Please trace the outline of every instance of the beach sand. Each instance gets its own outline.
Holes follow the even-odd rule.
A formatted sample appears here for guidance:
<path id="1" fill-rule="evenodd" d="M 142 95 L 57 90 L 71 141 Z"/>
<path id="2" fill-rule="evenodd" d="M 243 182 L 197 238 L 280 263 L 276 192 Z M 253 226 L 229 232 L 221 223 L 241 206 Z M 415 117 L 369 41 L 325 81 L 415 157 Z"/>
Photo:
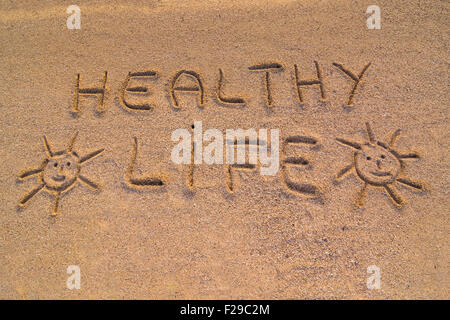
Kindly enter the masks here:
<path id="1" fill-rule="evenodd" d="M 68 30 L 66 6 L 54 1 L 3 1 L 0 5 L 0 37 L 2 45 L 0 63 L 0 158 L 3 164 L 0 171 L 0 298 L 5 299 L 425 299 L 449 299 L 449 235 L 448 200 L 449 166 L 448 83 L 449 3 L 445 1 L 376 1 L 381 10 L 381 30 L 369 30 L 366 25 L 368 1 L 117 1 L 76 1 L 81 10 L 81 30 Z M 282 156 L 307 159 L 308 165 L 284 165 L 275 176 L 262 176 L 258 170 L 232 169 L 232 193 L 226 164 L 188 166 L 171 162 L 172 132 L 180 127 L 190 130 L 194 121 L 202 121 L 203 129 L 280 129 L 280 143 L 302 137 L 312 143 L 288 143 Z M 351 169 L 348 175 L 335 181 L 342 169 L 354 163 L 358 148 L 371 142 L 375 151 L 385 149 L 398 157 L 404 156 L 398 179 L 408 179 L 410 187 L 398 181 L 378 186 Z M 51 215 L 56 196 L 46 187 L 24 198 L 43 183 L 40 173 L 26 170 L 40 168 L 44 160 L 56 156 L 68 148 L 81 157 L 102 149 L 101 153 L 82 163 L 77 182 L 60 194 L 56 216 Z M 199 92 L 177 94 L 179 106 L 175 106 L 170 91 L 173 77 L 181 70 L 197 72 L 204 87 L 204 103 L 200 105 Z M 155 71 L 157 76 L 131 79 L 128 87 L 149 87 L 147 95 L 125 92 L 128 108 L 121 99 L 128 73 Z M 315 60 L 320 71 L 325 100 L 318 85 L 301 87 L 303 104 L 299 100 L 295 78 L 295 64 L 300 79 L 317 80 Z M 223 70 L 223 95 L 244 98 L 245 105 L 230 105 L 217 100 L 219 69 Z M 81 274 L 81 289 L 67 289 L 68 266 L 79 266 Z M 265 71 L 251 71 L 248 67 L 265 63 L 283 67 L 269 73 L 270 105 L 267 97 Z M 380 289 L 368 289 L 369 266 L 377 266 L 381 273 Z M 358 76 L 369 63 L 353 96 L 352 106 L 348 106 L 349 95 L 355 82 L 340 66 Z M 97 88 L 90 97 L 82 90 L 77 103 L 73 104 L 77 73 L 81 88 Z M 295 191 L 295 183 L 312 185 L 319 191 L 314 195 Z M 162 186 L 138 186 L 141 177 L 161 178 Z M 401 130 L 391 149 L 380 146 L 377 142 L 388 144 L 397 129 Z M 128 172 L 136 140 L 138 148 L 133 173 Z M 105 70 L 107 74 L 103 104 L 98 104 Z M 197 82 L 189 75 L 179 84 L 191 86 Z M 357 206 L 358 195 L 366 183 L 367 193 Z M 75 133 L 79 133 L 70 149 L 70 142 Z M 79 183 L 82 176 L 93 183 Z M 151 106 L 131 109 L 129 105 Z"/>

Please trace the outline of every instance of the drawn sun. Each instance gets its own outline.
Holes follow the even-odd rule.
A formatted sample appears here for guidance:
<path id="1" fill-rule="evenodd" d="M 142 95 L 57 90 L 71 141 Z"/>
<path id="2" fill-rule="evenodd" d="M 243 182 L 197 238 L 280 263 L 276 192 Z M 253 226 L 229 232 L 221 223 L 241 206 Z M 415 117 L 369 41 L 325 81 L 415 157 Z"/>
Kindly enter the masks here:
<path id="1" fill-rule="evenodd" d="M 401 207 L 404 203 L 404 201 L 395 187 L 396 182 L 420 191 L 424 191 L 424 184 L 410 180 L 402 175 L 405 164 L 405 160 L 416 159 L 420 158 L 418 154 L 414 153 L 402 154 L 393 149 L 394 144 L 400 133 L 400 129 L 396 130 L 391 136 L 389 144 L 384 143 L 376 140 L 369 124 L 370 123 L 366 123 L 366 127 L 369 140 L 370 141 L 362 144 L 339 138 L 336 139 L 338 142 L 355 150 L 352 163 L 341 170 L 336 176 L 335 181 L 340 181 L 348 174 L 353 172 L 365 183 L 357 198 L 356 203 L 361 209 L 364 205 L 364 200 L 369 186 L 383 188 L 396 206 Z"/>
<path id="2" fill-rule="evenodd" d="M 99 149 L 84 156 L 80 156 L 72 150 L 78 133 L 75 133 L 71 140 L 67 149 L 62 151 L 53 152 L 45 136 L 43 138 L 43 143 L 47 157 L 43 161 L 41 165 L 37 169 L 25 170 L 19 174 L 18 179 L 22 181 L 28 178 L 38 175 L 39 185 L 24 196 L 20 201 L 19 206 L 23 207 L 36 195 L 41 191 L 45 191 L 55 196 L 52 212 L 52 216 L 57 215 L 59 206 L 59 200 L 61 196 L 75 186 L 76 182 L 80 182 L 94 190 L 99 190 L 99 185 L 82 175 L 80 172 L 84 163 L 94 158 L 104 151 L 104 149 Z"/>

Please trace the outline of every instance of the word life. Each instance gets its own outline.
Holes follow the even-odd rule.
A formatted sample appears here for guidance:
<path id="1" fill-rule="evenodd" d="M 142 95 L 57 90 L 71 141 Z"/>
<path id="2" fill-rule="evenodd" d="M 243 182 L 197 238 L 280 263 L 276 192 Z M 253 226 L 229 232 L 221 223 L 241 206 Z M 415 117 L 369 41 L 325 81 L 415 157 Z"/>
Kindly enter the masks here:
<path id="1" fill-rule="evenodd" d="M 353 155 L 351 162 L 334 175 L 334 180 L 336 184 L 352 174 L 363 184 L 362 188 L 357 194 L 355 203 L 359 207 L 363 208 L 368 188 L 374 188 L 385 192 L 395 206 L 400 207 L 404 204 L 403 198 L 396 187 L 400 184 L 418 191 L 425 191 L 425 184 L 407 177 L 404 173 L 407 161 L 421 159 L 416 152 L 401 152 L 394 146 L 401 130 L 396 130 L 387 142 L 377 140 L 369 124 L 366 122 L 367 142 L 359 142 L 340 137 L 336 138 L 336 142 L 341 145 L 352 149 Z M 26 169 L 19 173 L 18 180 L 23 181 L 36 176 L 38 184 L 21 198 L 19 206 L 24 207 L 37 195 L 43 191 L 54 196 L 52 215 L 59 213 L 60 198 L 73 188 L 79 184 L 84 185 L 94 191 L 101 189 L 99 183 L 85 176 L 81 171 L 85 163 L 98 157 L 104 152 L 103 148 L 81 155 L 75 151 L 75 142 L 77 138 L 77 133 L 70 140 L 66 148 L 56 152 L 44 135 L 43 140 L 45 156 L 37 167 Z M 288 136 L 281 143 L 281 155 L 279 160 L 277 151 L 276 161 L 279 162 L 281 181 L 287 191 L 291 193 L 309 198 L 322 199 L 323 190 L 318 185 L 302 181 L 304 177 L 299 177 L 288 170 L 289 167 L 304 167 L 310 164 L 309 159 L 299 156 L 291 156 L 287 150 L 287 146 L 309 146 L 311 151 L 320 144 L 316 138 L 308 136 Z M 147 188 L 164 188 L 168 182 L 163 176 L 145 175 L 136 175 L 135 168 L 137 163 L 138 145 L 138 140 L 134 137 L 131 152 L 131 160 L 124 176 L 126 184 L 132 189 Z M 245 162 L 231 164 L 227 162 L 224 174 L 228 192 L 233 193 L 235 189 L 233 170 L 255 170 L 255 164 Z M 189 189 L 194 189 L 195 145 L 190 150 L 190 158 L 189 171 L 186 184 Z M 250 136 L 243 139 L 233 139 L 233 144 L 241 142 L 248 146 L 252 143 L 256 146 L 265 146 L 269 149 L 268 142 L 254 137 Z M 272 131 L 271 144 L 278 143 L 278 131 Z M 222 134 L 217 136 L 218 140 L 223 138 Z"/>

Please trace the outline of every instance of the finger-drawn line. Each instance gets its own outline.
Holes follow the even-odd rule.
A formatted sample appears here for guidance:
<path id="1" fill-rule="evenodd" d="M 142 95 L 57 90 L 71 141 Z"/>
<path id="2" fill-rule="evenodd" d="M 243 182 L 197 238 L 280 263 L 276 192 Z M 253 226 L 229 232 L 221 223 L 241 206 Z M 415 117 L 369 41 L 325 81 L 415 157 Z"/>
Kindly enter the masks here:
<path id="1" fill-rule="evenodd" d="M 45 151 L 48 157 L 52 157 L 53 155 L 53 153 L 47 139 L 45 135 L 44 134 L 43 139 Z"/>
<path id="2" fill-rule="evenodd" d="M 79 174 L 78 179 L 87 186 L 94 190 L 99 190 L 100 187 L 99 184 L 92 181 L 88 178 L 83 176 L 84 175 Z"/>
<path id="3" fill-rule="evenodd" d="M 158 75 L 159 74 L 155 71 L 151 70 L 146 70 L 148 71 L 139 71 L 130 73 L 130 77 L 142 78 L 153 77 L 157 77 Z"/>
<path id="4" fill-rule="evenodd" d="M 72 152 L 74 144 L 78 135 L 78 132 L 75 132 L 70 141 L 67 149 L 67 152 Z"/>
<path id="5" fill-rule="evenodd" d="M 55 198 L 54 203 L 52 207 L 52 211 L 51 214 L 52 216 L 56 216 L 58 213 L 59 207 L 59 203 L 61 194 L 62 193 L 58 192 L 55 194 Z"/>
<path id="6" fill-rule="evenodd" d="M 197 92 L 201 90 L 197 87 L 189 86 L 178 86 L 173 89 L 176 90 L 187 92 Z"/>
<path id="7" fill-rule="evenodd" d="M 44 169 L 44 167 L 40 167 L 40 168 L 26 170 L 20 173 L 18 179 L 20 180 L 24 180 L 37 174 L 41 173 Z"/>
<path id="8" fill-rule="evenodd" d="M 266 89 L 267 95 L 267 105 L 271 106 L 273 102 L 271 90 L 270 76 L 268 71 L 267 73 L 266 71 L 265 76 Z"/>
<path id="9" fill-rule="evenodd" d="M 393 201 L 396 206 L 400 207 L 402 206 L 404 202 L 403 200 L 396 189 L 391 185 L 385 185 L 384 187 L 387 192 Z"/>
<path id="10" fill-rule="evenodd" d="M 399 178 L 395 179 L 399 182 L 403 184 L 418 190 L 423 190 L 425 189 L 424 184 L 420 182 L 416 182 L 411 180 L 407 178 L 403 178 L 399 177 Z"/>
<path id="11" fill-rule="evenodd" d="M 320 194 L 320 189 L 315 186 L 311 184 L 303 184 L 291 181 L 290 180 L 286 178 L 285 181 L 286 186 L 292 191 L 294 191 L 305 196 L 309 196 L 315 198 L 317 198 Z"/>
<path id="12" fill-rule="evenodd" d="M 336 138 L 336 140 L 342 144 L 347 145 L 345 146 L 349 146 L 355 149 L 359 150 L 361 149 L 361 145 L 358 143 L 349 141 L 345 139 L 340 138 Z"/>
<path id="13" fill-rule="evenodd" d="M 399 154 L 399 157 L 402 159 L 406 159 L 404 160 L 411 159 L 420 159 L 420 155 L 416 153 L 410 153 L 406 154 Z"/>
<path id="14" fill-rule="evenodd" d="M 275 69 L 282 70 L 283 68 L 283 66 L 279 63 L 264 63 L 255 65 L 249 67 L 249 70 L 254 71 L 258 71 L 258 70 L 262 71 L 266 71 L 268 69 Z"/>
<path id="15" fill-rule="evenodd" d="M 392 148 L 394 145 L 396 141 L 400 134 L 401 130 L 399 129 L 397 129 L 392 135 L 389 142 L 389 148 Z"/>
<path id="16" fill-rule="evenodd" d="M 231 169 L 231 165 L 227 165 L 226 168 L 225 174 L 226 178 L 226 182 L 227 190 L 228 192 L 233 193 L 234 191 L 234 183 L 232 174 Z"/>
<path id="17" fill-rule="evenodd" d="M 32 190 L 27 194 L 20 200 L 20 206 L 23 206 L 28 203 L 29 199 L 30 200 L 42 190 L 45 186 L 46 185 L 42 184 Z"/>
<path id="18" fill-rule="evenodd" d="M 354 168 L 354 164 L 352 163 L 351 163 L 339 171 L 335 178 L 335 182 L 338 182 L 345 178 Z"/>
<path id="19" fill-rule="evenodd" d="M 96 157 L 101 154 L 104 150 L 104 148 L 97 150 L 90 153 L 84 156 L 80 157 L 80 163 L 83 163 L 95 158 Z"/>
<path id="20" fill-rule="evenodd" d="M 126 88 L 126 92 L 137 93 L 146 93 L 148 92 L 148 88 L 146 87 L 141 86 L 138 86 L 134 87 L 128 87 Z"/>
<path id="21" fill-rule="evenodd" d="M 312 137 L 304 136 L 290 136 L 286 138 L 285 141 L 288 144 L 309 144 L 314 145 L 318 143 L 318 140 Z"/>
<path id="22" fill-rule="evenodd" d="M 376 142 L 375 139 L 375 137 L 369 123 L 367 121 L 366 124 L 366 128 L 368 136 L 370 143 L 372 143 L 372 144 Z"/>
<path id="23" fill-rule="evenodd" d="M 302 157 L 289 157 L 285 159 L 282 161 L 286 164 L 301 165 L 308 165 L 309 163 L 310 162 L 306 159 Z"/>
<path id="24" fill-rule="evenodd" d="M 195 165 L 194 161 L 195 157 L 195 150 L 196 146 L 194 141 L 192 141 L 191 150 L 191 161 L 189 165 L 188 173 L 186 183 L 189 190 L 193 190 L 194 188 L 194 175 Z"/>
<path id="25" fill-rule="evenodd" d="M 256 166 L 253 164 L 246 163 L 242 164 L 232 164 L 231 166 L 232 168 L 243 169 L 254 169 Z"/>
<path id="26" fill-rule="evenodd" d="M 368 185 L 366 182 L 363 187 L 360 191 L 357 196 L 356 203 L 359 208 L 363 208 L 364 206 L 364 201 L 366 197 L 367 193 Z"/>
<path id="27" fill-rule="evenodd" d="M 250 139 L 247 135 L 244 139 L 240 139 L 236 137 L 233 140 L 229 139 L 225 140 L 226 145 L 232 145 L 238 147 L 258 147 L 263 146 L 267 147 L 268 150 L 270 150 L 270 146 L 267 146 L 267 142 L 263 140 L 257 138 L 255 139 Z"/>

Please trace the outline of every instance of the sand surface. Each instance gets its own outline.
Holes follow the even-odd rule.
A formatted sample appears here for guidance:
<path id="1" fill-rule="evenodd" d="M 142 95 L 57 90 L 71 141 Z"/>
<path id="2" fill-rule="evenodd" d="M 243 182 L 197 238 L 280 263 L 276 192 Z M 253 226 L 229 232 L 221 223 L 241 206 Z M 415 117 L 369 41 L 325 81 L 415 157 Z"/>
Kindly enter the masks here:
<path id="1" fill-rule="evenodd" d="M 67 5 L 53 1 L 2 1 L 0 5 L 0 161 L 0 299 L 82 299 L 99 298 L 192 299 L 213 298 L 252 299 L 449 298 L 449 237 L 448 202 L 449 166 L 448 81 L 449 5 L 447 1 L 377 1 L 382 13 L 382 30 L 367 30 L 366 23 L 368 1 L 85 1 L 80 1 L 82 30 L 67 30 Z M 172 130 L 191 127 L 194 121 L 202 121 L 203 129 L 254 128 L 279 128 L 282 141 L 294 136 L 310 137 L 316 144 L 288 145 L 288 155 L 308 159 L 308 165 L 287 167 L 274 176 L 261 176 L 258 170 L 233 170 L 233 193 L 227 187 L 225 165 L 199 165 L 195 167 L 174 164 L 170 159 Z M 392 198 L 384 188 L 370 183 L 360 208 L 355 202 L 366 181 L 354 172 L 334 182 L 341 169 L 354 163 L 354 148 L 336 140 L 369 143 L 366 122 L 370 125 L 374 141 L 388 143 L 397 129 L 401 131 L 392 147 L 398 155 L 411 156 L 402 160 L 401 176 L 416 183 L 416 188 L 397 182 L 388 185 L 398 191 Z M 50 216 L 56 197 L 43 189 L 19 207 L 24 196 L 41 184 L 39 174 L 20 178 L 28 169 L 38 168 L 51 152 L 66 150 L 75 132 L 79 132 L 71 150 L 82 156 L 104 148 L 102 153 L 83 164 L 80 173 L 96 185 L 78 183 L 60 196 L 57 217 Z M 180 70 L 195 70 L 204 84 L 204 104 L 200 107 L 197 94 L 179 93 L 180 106 L 176 108 L 169 92 L 172 77 Z M 131 105 L 151 104 L 151 110 L 131 110 L 121 102 L 121 91 L 129 72 L 157 71 L 158 78 L 134 79 L 132 85 L 151 88 L 148 96 L 126 94 Z M 164 178 L 163 187 L 135 187 L 127 174 L 133 154 L 135 136 L 139 145 L 133 175 Z M 73 102 L 77 73 L 81 88 L 99 87 L 107 70 L 106 93 L 99 113 L 97 96 L 80 96 L 76 113 Z M 315 60 L 321 72 L 326 101 L 322 101 L 318 84 L 302 89 L 304 101 L 300 104 L 295 83 L 294 64 L 302 79 L 316 79 Z M 280 63 L 284 70 L 270 73 L 272 104 L 268 106 L 263 72 L 250 71 L 248 67 L 261 63 Z M 220 68 L 224 73 L 223 91 L 226 96 L 245 98 L 245 106 L 230 106 L 216 101 Z M 289 190 L 286 174 L 291 182 L 312 184 L 320 190 L 320 199 Z M 333 63 L 339 64 L 357 75 L 370 63 L 353 97 L 353 107 L 346 106 L 354 81 Z M 81 290 L 67 290 L 67 266 L 78 265 L 81 271 Z M 375 265 L 381 269 L 381 289 L 369 290 L 366 285 L 368 266 Z"/>

